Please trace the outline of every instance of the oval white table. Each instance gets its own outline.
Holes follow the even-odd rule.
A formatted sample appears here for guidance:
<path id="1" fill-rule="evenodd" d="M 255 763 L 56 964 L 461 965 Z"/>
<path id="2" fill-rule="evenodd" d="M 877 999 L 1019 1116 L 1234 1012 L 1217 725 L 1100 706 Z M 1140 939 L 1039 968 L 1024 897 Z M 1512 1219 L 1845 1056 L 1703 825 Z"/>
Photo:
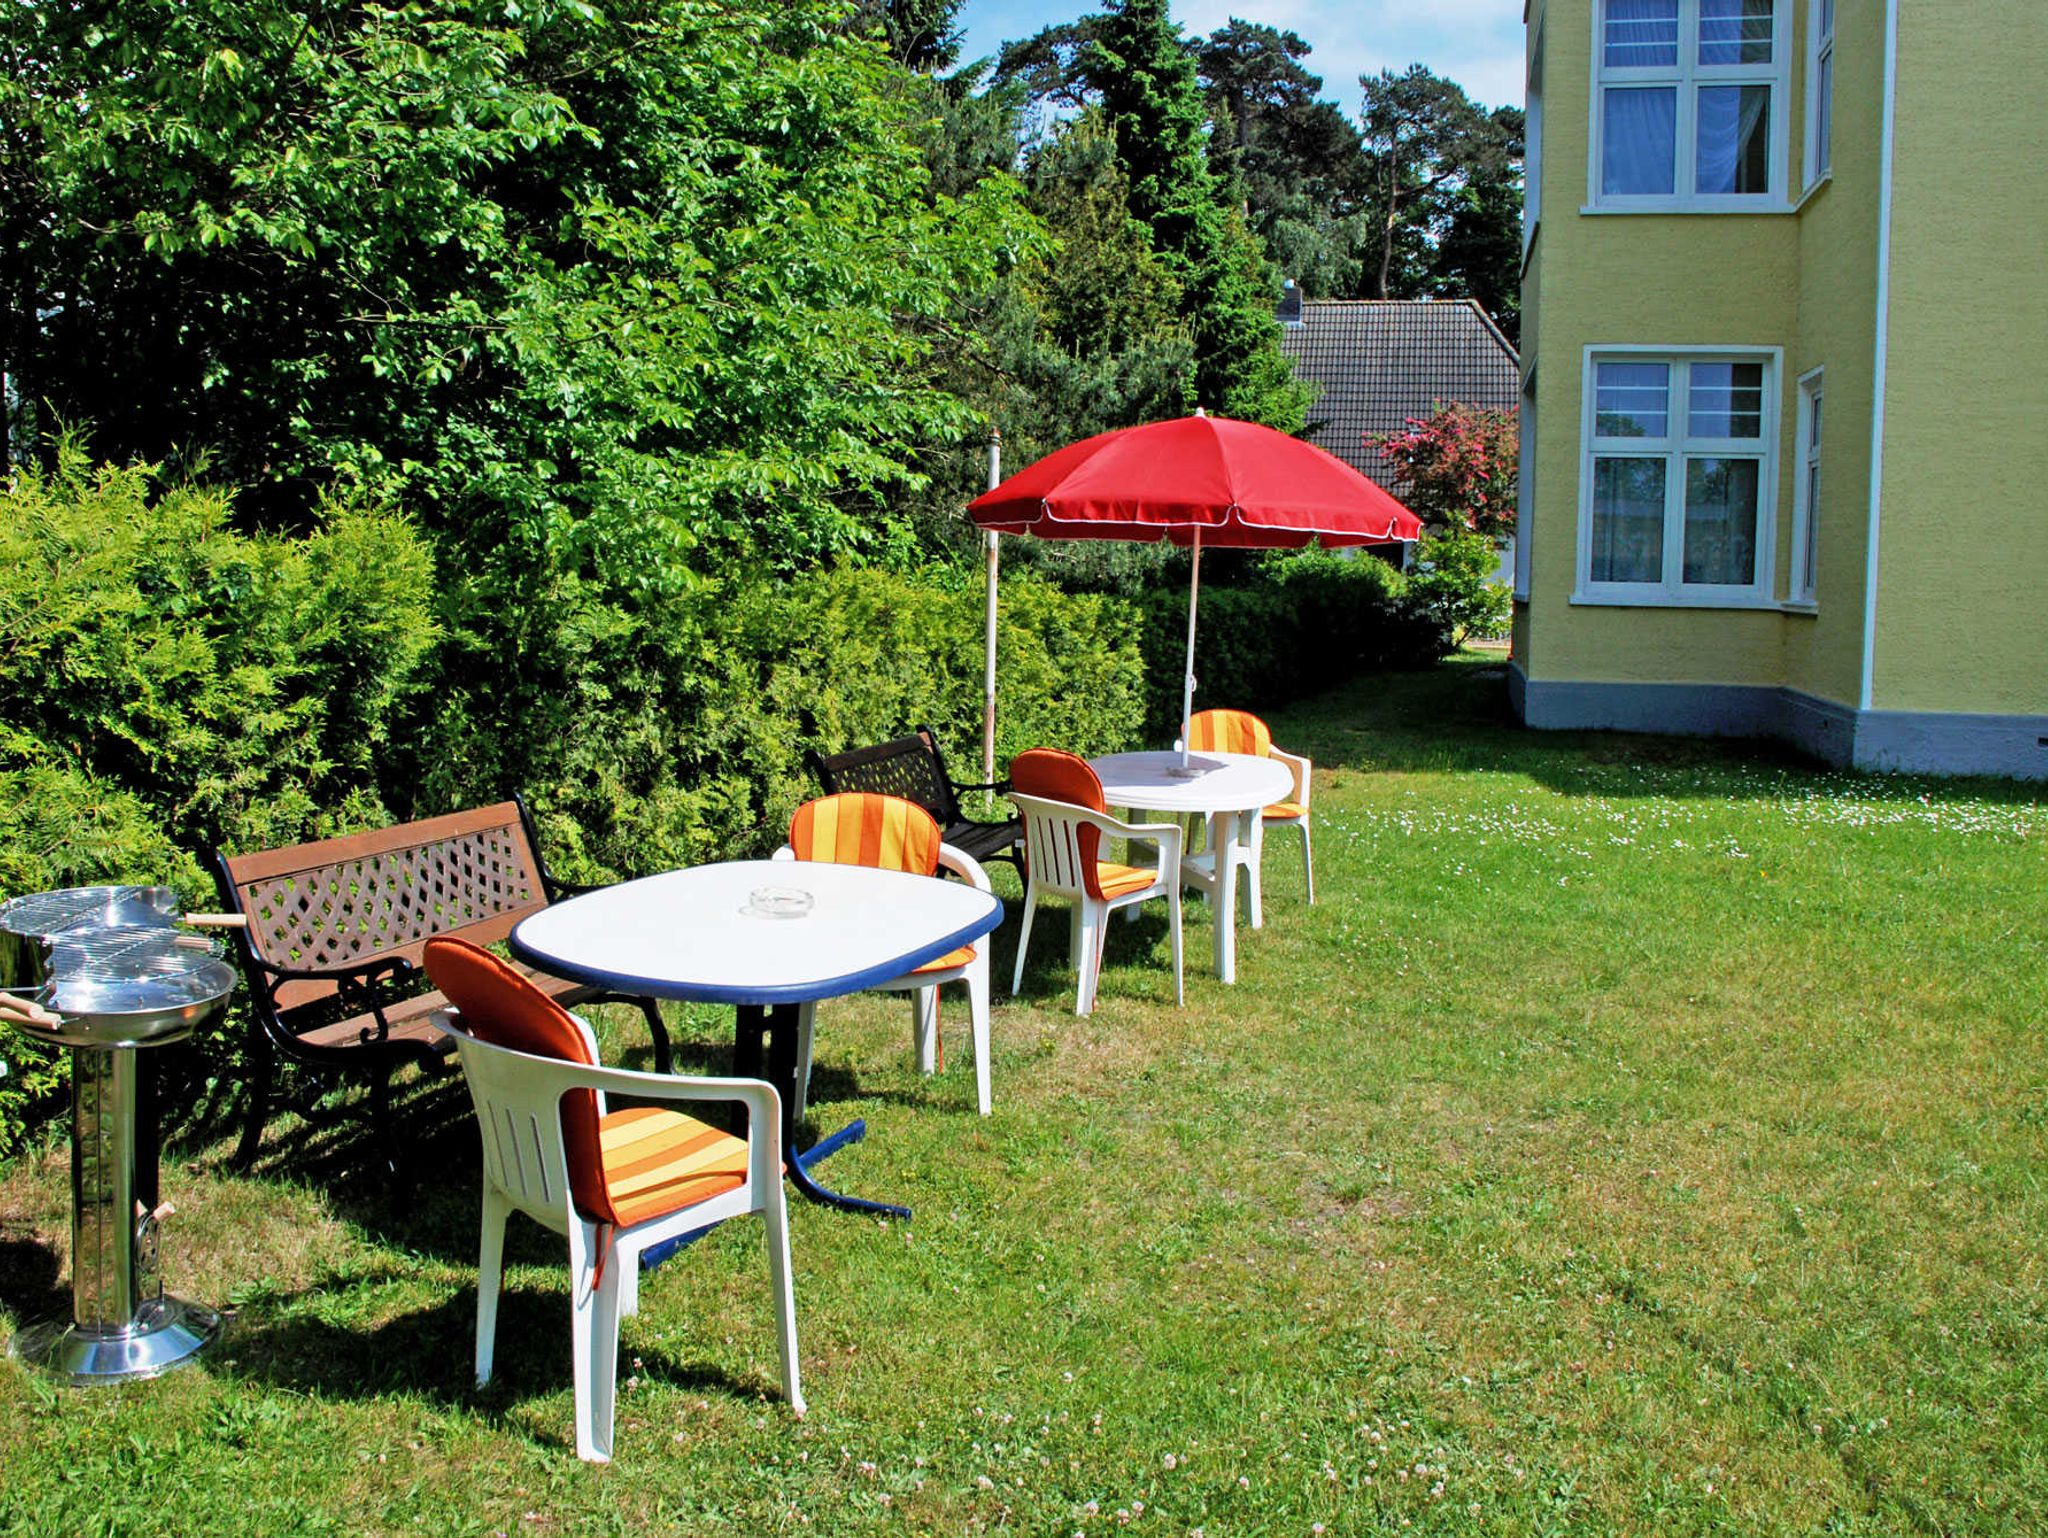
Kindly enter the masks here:
<path id="1" fill-rule="evenodd" d="M 1255 819 L 1264 807 L 1284 799 L 1292 787 L 1292 775 L 1283 763 L 1259 756 L 1214 752 L 1190 753 L 1187 773 L 1179 751 L 1148 751 L 1109 755 L 1088 761 L 1103 784 L 1105 799 L 1111 807 L 1205 817 L 1208 829 L 1208 852 L 1183 861 L 1183 880 L 1208 894 L 1215 911 L 1214 963 L 1221 982 L 1235 983 L 1236 873 L 1257 857 Z"/>
<path id="2" fill-rule="evenodd" d="M 885 982 L 990 932 L 1003 917 L 1001 901 L 962 883 L 843 864 L 748 861 L 697 866 L 627 882 L 558 902 L 518 923 L 509 944 L 521 961 L 557 975 L 663 998 L 736 1004 L 735 1075 L 767 1078 L 781 1094 L 783 1153 L 789 1179 L 804 1196 L 836 1206 L 910 1217 L 908 1208 L 841 1195 L 818 1184 L 805 1167 L 865 1133 L 859 1120 L 800 1153 L 795 1147 L 798 1006 Z M 811 897 L 809 909 L 796 916 L 762 916 L 756 896 L 794 889 Z"/>

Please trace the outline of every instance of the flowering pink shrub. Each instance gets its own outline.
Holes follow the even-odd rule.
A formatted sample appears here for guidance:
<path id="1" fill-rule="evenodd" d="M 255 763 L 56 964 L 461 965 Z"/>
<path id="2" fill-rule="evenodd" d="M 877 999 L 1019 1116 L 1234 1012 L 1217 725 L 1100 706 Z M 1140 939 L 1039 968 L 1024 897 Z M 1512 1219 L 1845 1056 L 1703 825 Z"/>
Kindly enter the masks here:
<path id="1" fill-rule="evenodd" d="M 1368 439 L 1395 470 L 1402 500 L 1426 523 L 1441 527 L 1464 527 L 1496 539 L 1511 532 L 1514 525 L 1518 466 L 1518 412 L 1489 410 L 1440 402 L 1426 419 L 1409 419 L 1403 432 Z"/>

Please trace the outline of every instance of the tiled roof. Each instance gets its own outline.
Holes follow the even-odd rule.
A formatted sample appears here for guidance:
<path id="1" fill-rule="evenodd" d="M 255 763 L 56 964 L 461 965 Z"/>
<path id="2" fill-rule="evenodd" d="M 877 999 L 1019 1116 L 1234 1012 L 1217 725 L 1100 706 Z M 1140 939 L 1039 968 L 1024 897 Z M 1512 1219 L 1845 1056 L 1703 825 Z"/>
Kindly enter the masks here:
<path id="1" fill-rule="evenodd" d="M 1297 375 L 1321 385 L 1322 393 L 1308 410 L 1309 440 L 1385 485 L 1386 466 L 1366 436 L 1398 432 L 1409 418 L 1425 417 L 1436 403 L 1460 403 L 1506 411 L 1519 405 L 1520 379 L 1518 354 L 1472 300 L 1364 301 L 1309 300 L 1302 305 L 1303 324 L 1283 327 L 1283 347 L 1293 359 Z"/>

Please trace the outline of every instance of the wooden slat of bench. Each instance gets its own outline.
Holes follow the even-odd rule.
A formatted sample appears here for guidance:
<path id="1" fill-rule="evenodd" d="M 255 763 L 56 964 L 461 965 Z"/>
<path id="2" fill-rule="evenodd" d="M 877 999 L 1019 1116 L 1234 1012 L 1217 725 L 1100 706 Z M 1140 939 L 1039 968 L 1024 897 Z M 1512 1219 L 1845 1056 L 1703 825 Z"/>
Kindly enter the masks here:
<path id="1" fill-rule="evenodd" d="M 518 831 L 523 844 L 524 834 L 517 802 L 506 801 L 485 807 L 443 815 L 369 831 L 272 850 L 262 850 L 227 857 L 227 866 L 236 885 L 337 865 L 369 856 L 399 852 L 493 828 L 508 827 Z"/>
<path id="2" fill-rule="evenodd" d="M 384 1013 L 389 1026 L 387 1041 L 420 1041 L 445 1056 L 452 1050 L 452 1040 L 433 1028 L 432 1015 L 447 1006 L 447 999 L 436 990 L 388 1006 Z M 316 1047 L 346 1047 L 358 1045 L 362 1031 L 376 1029 L 376 1016 L 367 1013 L 299 1034 L 299 1040 Z M 601 991 L 587 985 L 515 964 L 517 970 L 538 988 L 564 1004 L 574 1004 Z"/>
<path id="3" fill-rule="evenodd" d="M 519 921 L 548 903 L 538 861 L 517 802 L 508 802 L 348 836 L 228 857 L 224 863 L 250 925 L 244 939 L 268 964 L 285 969 L 337 970 L 395 958 L 419 966 L 426 940 L 446 933 L 487 947 L 504 939 Z M 291 980 L 278 985 L 275 1004 L 284 1012 L 332 995 L 335 985 L 325 980 Z"/>

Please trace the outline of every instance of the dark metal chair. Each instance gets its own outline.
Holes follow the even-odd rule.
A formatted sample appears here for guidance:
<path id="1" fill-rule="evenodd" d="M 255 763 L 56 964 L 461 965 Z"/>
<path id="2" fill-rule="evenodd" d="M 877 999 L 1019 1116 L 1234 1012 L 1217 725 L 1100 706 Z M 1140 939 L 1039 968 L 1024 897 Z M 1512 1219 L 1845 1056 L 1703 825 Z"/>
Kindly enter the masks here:
<path id="1" fill-rule="evenodd" d="M 1022 872 L 1021 847 L 1023 835 L 1021 818 L 987 821 L 968 818 L 961 809 L 960 792 L 982 790 L 1004 793 L 1010 789 L 1006 780 L 985 784 L 954 782 L 948 774 L 933 731 L 922 726 L 911 735 L 827 756 L 808 750 L 804 759 L 826 793 L 869 792 L 901 797 L 923 807 L 941 827 L 943 840 L 984 865 L 994 860 L 1006 861 Z"/>

